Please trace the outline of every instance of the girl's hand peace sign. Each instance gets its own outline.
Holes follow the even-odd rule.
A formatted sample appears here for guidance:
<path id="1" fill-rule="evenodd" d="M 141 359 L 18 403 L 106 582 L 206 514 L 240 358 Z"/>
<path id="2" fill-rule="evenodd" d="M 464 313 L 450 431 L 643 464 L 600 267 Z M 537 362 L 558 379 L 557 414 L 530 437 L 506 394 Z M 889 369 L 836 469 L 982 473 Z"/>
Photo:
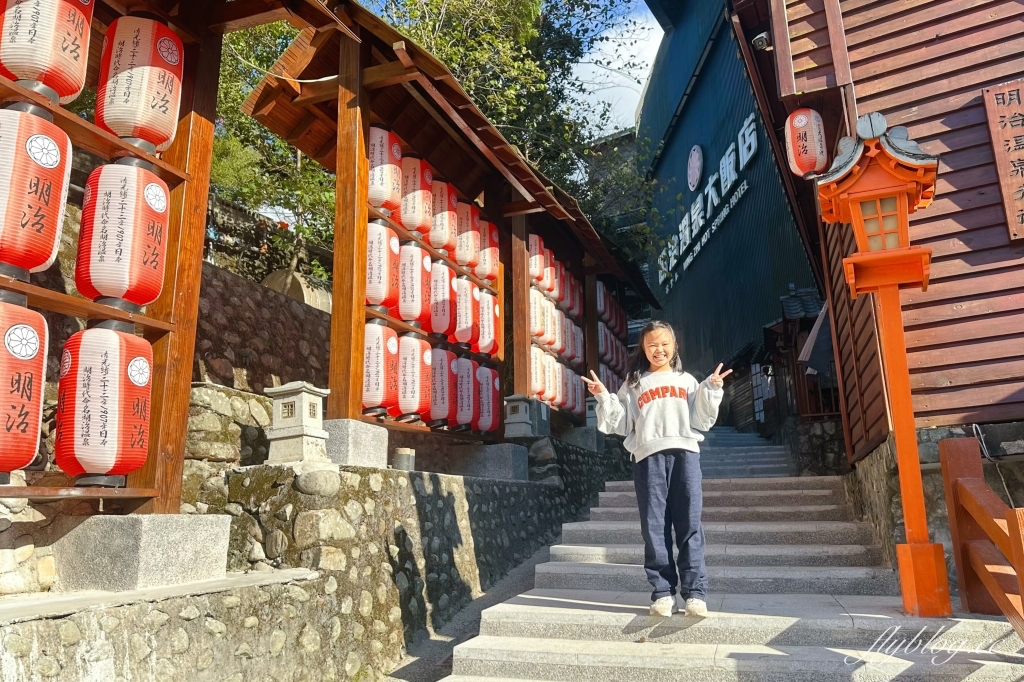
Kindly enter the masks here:
<path id="1" fill-rule="evenodd" d="M 721 388 L 724 384 L 724 378 L 733 372 L 732 368 L 722 373 L 721 371 L 723 366 L 720 362 L 715 371 L 708 378 L 712 385 Z"/>
<path id="2" fill-rule="evenodd" d="M 607 391 L 607 389 L 603 383 L 599 379 L 595 373 L 592 370 L 590 373 L 593 378 L 592 380 L 584 376 L 580 376 L 580 378 L 586 385 L 591 394 L 596 396 Z"/>

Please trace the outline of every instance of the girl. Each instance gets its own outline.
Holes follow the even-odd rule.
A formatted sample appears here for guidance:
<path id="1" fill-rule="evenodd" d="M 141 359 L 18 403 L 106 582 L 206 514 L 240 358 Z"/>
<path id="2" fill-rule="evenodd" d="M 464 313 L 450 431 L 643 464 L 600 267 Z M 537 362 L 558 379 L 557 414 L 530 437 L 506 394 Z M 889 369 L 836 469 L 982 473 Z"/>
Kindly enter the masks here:
<path id="1" fill-rule="evenodd" d="M 723 380 L 732 370 L 721 372 L 722 364 L 702 384 L 682 369 L 674 332 L 670 324 L 653 320 L 642 329 L 639 343 L 629 361 L 626 382 L 616 396 L 611 394 L 592 371 L 592 379 L 582 378 L 597 401 L 598 429 L 605 433 L 625 436 L 625 446 L 632 456 L 634 479 L 645 549 L 645 571 L 653 587 L 651 615 L 667 617 L 677 610 L 675 596 L 678 589 L 685 601 L 686 616 L 706 616 L 707 579 L 704 559 L 705 539 L 701 523 L 702 495 L 698 444 L 704 438 L 693 430 L 708 431 L 715 423 L 723 394 Z M 674 526 L 678 551 L 678 573 L 673 561 L 672 532 Z"/>

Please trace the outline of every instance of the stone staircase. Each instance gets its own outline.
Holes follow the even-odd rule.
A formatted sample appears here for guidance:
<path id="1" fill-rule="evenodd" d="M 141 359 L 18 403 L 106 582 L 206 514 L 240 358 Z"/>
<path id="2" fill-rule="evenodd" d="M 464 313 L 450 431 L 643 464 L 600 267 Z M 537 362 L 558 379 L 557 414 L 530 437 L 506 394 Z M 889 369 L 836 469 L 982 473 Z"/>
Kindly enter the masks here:
<path id="1" fill-rule="evenodd" d="M 479 636 L 455 647 L 452 682 L 512 680 L 748 681 L 903 680 L 1024 680 L 1024 647 L 1005 619 L 959 615 L 951 619 L 917 619 L 903 616 L 896 573 L 884 563 L 868 524 L 854 520 L 839 477 L 794 477 L 795 463 L 789 452 L 748 435 L 715 428 L 702 449 L 704 480 L 704 521 L 710 589 L 708 618 L 650 618 L 650 589 L 643 570 L 643 548 L 632 482 L 608 482 L 589 521 L 563 524 L 562 544 L 552 547 L 550 562 L 537 566 L 534 589 L 482 613 Z M 932 646 L 926 655 L 920 651 L 930 639 Z M 910 640 L 924 629 L 917 646 Z M 910 642 L 894 651 L 901 639 Z"/>

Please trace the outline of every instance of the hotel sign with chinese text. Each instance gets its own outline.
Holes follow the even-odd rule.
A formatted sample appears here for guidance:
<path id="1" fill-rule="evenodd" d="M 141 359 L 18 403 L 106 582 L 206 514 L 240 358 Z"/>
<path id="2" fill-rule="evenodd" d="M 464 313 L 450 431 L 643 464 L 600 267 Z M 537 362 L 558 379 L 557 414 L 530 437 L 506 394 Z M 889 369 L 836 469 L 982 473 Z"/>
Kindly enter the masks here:
<path id="1" fill-rule="evenodd" d="M 1021 100 L 1024 89 L 1024 79 L 982 90 L 996 167 L 999 179 L 1010 239 L 1024 238 L 1024 105 Z"/>

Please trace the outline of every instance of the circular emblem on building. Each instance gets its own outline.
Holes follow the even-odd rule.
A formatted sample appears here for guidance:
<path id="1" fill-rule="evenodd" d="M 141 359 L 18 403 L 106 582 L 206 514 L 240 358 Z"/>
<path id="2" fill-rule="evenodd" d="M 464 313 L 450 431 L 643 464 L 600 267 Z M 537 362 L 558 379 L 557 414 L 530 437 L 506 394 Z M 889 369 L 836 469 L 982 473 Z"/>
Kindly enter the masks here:
<path id="1" fill-rule="evenodd" d="M 397 237 L 391 237 L 390 242 L 390 248 L 393 253 L 398 254 L 400 250 L 400 245 L 399 241 Z"/>
<path id="2" fill-rule="evenodd" d="M 793 118 L 793 123 L 794 127 L 799 128 L 803 128 L 808 124 L 809 120 L 808 116 L 804 114 L 799 114 Z"/>
<path id="3" fill-rule="evenodd" d="M 424 171 L 424 180 L 427 185 L 432 185 L 433 178 L 432 173 L 429 168 Z"/>
<path id="4" fill-rule="evenodd" d="M 173 40 L 167 37 L 162 37 L 157 44 L 157 50 L 161 57 L 168 63 L 172 65 L 178 65 L 180 58 L 179 49 Z"/>
<path id="5" fill-rule="evenodd" d="M 63 350 L 59 374 L 59 378 L 64 378 L 70 370 L 72 362 L 72 358 L 71 353 L 67 350 Z"/>
<path id="6" fill-rule="evenodd" d="M 26 143 L 26 150 L 30 157 L 39 165 L 50 170 L 60 164 L 61 156 L 59 148 L 53 139 L 44 134 L 37 134 L 29 137 Z"/>
<path id="7" fill-rule="evenodd" d="M 162 187 L 156 183 L 149 183 L 144 190 L 144 196 L 147 203 L 152 209 L 160 213 L 166 212 L 167 204 L 167 197 Z"/>
<path id="8" fill-rule="evenodd" d="M 423 356 L 423 361 L 425 365 L 430 366 L 432 361 L 432 354 L 430 349 L 424 351 Z"/>
<path id="9" fill-rule="evenodd" d="M 8 329 L 4 337 L 4 345 L 11 355 L 20 360 L 32 360 L 37 354 L 40 347 L 40 340 L 38 334 L 31 326 L 24 324 L 17 324 Z"/>
<path id="10" fill-rule="evenodd" d="M 452 375 L 453 374 L 458 374 L 458 363 L 457 359 L 453 359 L 451 362 L 450 367 Z"/>
<path id="11" fill-rule="evenodd" d="M 132 383 L 142 388 L 148 384 L 150 377 L 150 363 L 144 358 L 140 356 L 133 359 L 129 362 L 127 369 L 128 376 Z"/>
<path id="12" fill-rule="evenodd" d="M 687 178 L 690 191 L 695 191 L 700 183 L 703 167 L 703 156 L 702 151 L 699 145 L 694 145 L 691 150 L 688 158 L 687 169 Z"/>
<path id="13" fill-rule="evenodd" d="M 458 201 L 457 195 L 452 191 L 449 195 L 449 201 L 453 209 L 457 209 Z"/>
<path id="14" fill-rule="evenodd" d="M 398 352 L 398 343 L 396 338 L 392 337 L 387 340 L 387 349 L 390 354 L 394 354 Z"/>
<path id="15" fill-rule="evenodd" d="M 393 143 L 391 147 L 391 152 L 393 157 L 397 160 L 402 160 L 402 154 L 401 147 L 399 143 Z"/>

